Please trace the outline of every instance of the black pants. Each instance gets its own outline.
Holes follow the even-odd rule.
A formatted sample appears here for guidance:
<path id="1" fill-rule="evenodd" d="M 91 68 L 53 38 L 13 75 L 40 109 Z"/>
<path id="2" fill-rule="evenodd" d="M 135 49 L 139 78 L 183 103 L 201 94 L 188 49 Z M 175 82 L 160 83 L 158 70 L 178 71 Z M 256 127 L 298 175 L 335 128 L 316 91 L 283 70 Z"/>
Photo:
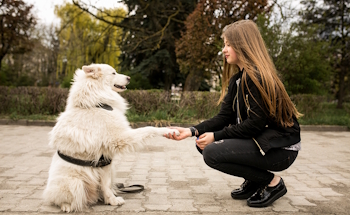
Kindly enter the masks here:
<path id="1" fill-rule="evenodd" d="M 281 171 L 287 169 L 295 160 L 299 152 L 277 148 L 270 149 L 263 157 L 253 139 L 224 139 L 226 140 L 216 141 L 206 146 L 203 151 L 197 146 L 198 151 L 202 153 L 205 163 L 212 168 L 231 175 L 241 177 L 247 180 L 249 180 L 258 184 L 264 186 L 270 183 L 274 176 L 275 175 L 269 171 Z"/>

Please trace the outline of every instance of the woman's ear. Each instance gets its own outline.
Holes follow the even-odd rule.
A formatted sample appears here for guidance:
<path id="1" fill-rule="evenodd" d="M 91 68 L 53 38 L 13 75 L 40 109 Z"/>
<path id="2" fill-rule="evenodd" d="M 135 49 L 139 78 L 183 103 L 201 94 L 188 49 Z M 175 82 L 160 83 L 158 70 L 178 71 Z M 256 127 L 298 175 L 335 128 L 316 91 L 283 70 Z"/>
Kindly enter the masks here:
<path id="1" fill-rule="evenodd" d="M 82 69 L 86 74 L 86 75 L 96 79 L 102 76 L 101 68 L 95 65 L 90 65 L 88 66 L 83 66 Z"/>

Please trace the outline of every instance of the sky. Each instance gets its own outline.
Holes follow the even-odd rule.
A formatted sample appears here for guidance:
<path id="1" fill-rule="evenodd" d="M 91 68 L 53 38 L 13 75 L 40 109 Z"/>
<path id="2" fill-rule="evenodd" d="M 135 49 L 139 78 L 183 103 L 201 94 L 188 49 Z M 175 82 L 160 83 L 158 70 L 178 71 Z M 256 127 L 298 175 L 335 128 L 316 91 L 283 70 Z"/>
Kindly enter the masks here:
<path id="1" fill-rule="evenodd" d="M 54 11 L 55 5 L 61 5 L 65 2 L 72 2 L 72 0 L 23 0 L 27 3 L 33 4 L 34 5 L 34 9 L 33 9 L 39 20 L 39 23 L 47 24 L 50 25 L 51 23 L 58 24 L 59 24 L 59 19 L 54 15 Z M 81 1 L 95 5 L 97 7 L 103 8 L 122 7 L 123 5 L 117 0 L 79 0 Z M 284 1 L 292 4 L 293 6 L 298 8 L 298 5 L 300 5 L 300 0 L 281 0 L 279 1 Z"/>
<path id="2" fill-rule="evenodd" d="M 71 0 L 67 1 L 68 0 L 24 0 L 24 2 L 35 5 L 34 6 L 33 11 L 37 16 L 39 20 L 39 22 L 44 24 L 48 24 L 50 25 L 52 23 L 57 24 L 59 23 L 59 19 L 55 16 L 54 11 L 55 5 L 61 5 L 65 2 L 72 2 Z M 96 6 L 99 7 L 111 8 L 114 7 L 121 7 L 122 5 L 116 0 L 82 0 L 87 3 L 91 3 Z"/>

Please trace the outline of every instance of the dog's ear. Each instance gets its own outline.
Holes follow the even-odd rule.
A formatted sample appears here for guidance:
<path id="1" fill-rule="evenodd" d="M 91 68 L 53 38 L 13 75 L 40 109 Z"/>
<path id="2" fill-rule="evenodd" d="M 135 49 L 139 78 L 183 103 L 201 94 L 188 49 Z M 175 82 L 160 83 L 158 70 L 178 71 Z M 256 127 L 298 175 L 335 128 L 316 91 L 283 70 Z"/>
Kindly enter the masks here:
<path id="1" fill-rule="evenodd" d="M 82 69 L 86 74 L 87 76 L 91 76 L 91 77 L 96 79 L 102 76 L 101 68 L 97 66 L 93 65 L 88 65 L 90 66 L 83 66 Z"/>

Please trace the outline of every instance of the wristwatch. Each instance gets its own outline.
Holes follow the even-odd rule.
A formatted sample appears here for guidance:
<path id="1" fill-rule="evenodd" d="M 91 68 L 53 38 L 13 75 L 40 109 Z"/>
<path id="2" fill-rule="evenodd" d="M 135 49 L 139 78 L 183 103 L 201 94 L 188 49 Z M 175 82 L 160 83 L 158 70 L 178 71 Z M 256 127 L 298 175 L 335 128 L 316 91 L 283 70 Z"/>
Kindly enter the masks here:
<path id="1" fill-rule="evenodd" d="M 197 129 L 193 127 L 190 127 L 190 128 L 192 135 L 193 136 L 197 136 L 198 138 L 199 134 L 199 133 Z"/>

